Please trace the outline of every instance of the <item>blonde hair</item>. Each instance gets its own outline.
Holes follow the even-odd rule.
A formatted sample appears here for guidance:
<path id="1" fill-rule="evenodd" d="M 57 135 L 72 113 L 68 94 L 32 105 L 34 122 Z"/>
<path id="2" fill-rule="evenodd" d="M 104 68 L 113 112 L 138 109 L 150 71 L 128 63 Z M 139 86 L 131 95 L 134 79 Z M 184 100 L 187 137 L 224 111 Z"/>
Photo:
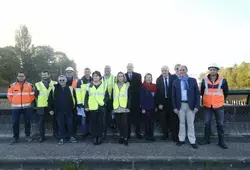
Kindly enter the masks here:
<path id="1" fill-rule="evenodd" d="M 118 83 L 118 75 L 121 74 L 122 74 L 124 79 L 123 82 L 126 83 L 127 81 L 127 79 L 124 73 L 122 72 L 118 72 L 117 76 L 115 78 L 115 83 Z"/>

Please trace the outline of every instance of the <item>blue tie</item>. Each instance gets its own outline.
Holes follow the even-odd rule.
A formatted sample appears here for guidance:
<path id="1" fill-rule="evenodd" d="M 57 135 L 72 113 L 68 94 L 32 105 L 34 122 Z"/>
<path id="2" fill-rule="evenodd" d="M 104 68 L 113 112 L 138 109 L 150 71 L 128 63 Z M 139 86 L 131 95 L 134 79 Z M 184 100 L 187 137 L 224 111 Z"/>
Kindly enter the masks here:
<path id="1" fill-rule="evenodd" d="M 167 78 L 165 78 L 165 97 L 167 97 L 168 91 L 168 87 Z"/>

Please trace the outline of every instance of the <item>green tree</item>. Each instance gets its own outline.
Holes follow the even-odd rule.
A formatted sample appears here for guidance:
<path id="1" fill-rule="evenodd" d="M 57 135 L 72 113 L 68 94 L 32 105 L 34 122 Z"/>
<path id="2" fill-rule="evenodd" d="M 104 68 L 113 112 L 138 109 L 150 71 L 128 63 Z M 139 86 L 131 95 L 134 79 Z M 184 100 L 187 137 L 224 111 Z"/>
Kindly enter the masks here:
<path id="1" fill-rule="evenodd" d="M 6 46 L 8 47 L 0 48 L 0 86 L 5 86 L 15 81 L 16 77 L 16 73 L 21 70 L 21 67 L 19 58 L 16 56 L 15 47 L 10 46 Z"/>
<path id="2" fill-rule="evenodd" d="M 16 30 L 15 38 L 16 44 L 15 42 L 16 52 L 17 56 L 19 57 L 22 70 L 26 73 L 28 78 L 32 80 L 34 80 L 36 77 L 36 71 L 34 62 L 32 58 L 32 48 L 31 44 L 32 40 L 31 36 L 29 33 L 28 29 L 25 25 L 21 25 L 19 29 Z"/>

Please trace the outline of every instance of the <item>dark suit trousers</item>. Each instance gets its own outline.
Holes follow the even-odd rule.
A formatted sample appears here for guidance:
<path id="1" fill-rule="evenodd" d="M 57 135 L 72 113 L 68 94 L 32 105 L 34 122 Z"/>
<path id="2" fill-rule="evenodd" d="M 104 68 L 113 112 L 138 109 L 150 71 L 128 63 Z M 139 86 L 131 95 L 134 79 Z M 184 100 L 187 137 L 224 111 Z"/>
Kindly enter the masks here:
<path id="1" fill-rule="evenodd" d="M 132 102 L 132 107 L 129 113 L 128 114 L 128 136 L 130 136 L 131 132 L 131 125 L 133 124 L 135 127 L 135 131 L 136 135 L 139 135 L 140 133 L 140 107 L 133 107 L 133 103 Z"/>
<path id="2" fill-rule="evenodd" d="M 163 134 L 167 139 L 168 137 L 168 131 L 171 130 L 173 139 L 173 141 L 177 141 L 178 140 L 179 124 L 179 119 L 177 115 L 173 111 L 172 101 L 170 99 L 166 99 L 166 101 L 163 105 L 163 110 L 160 111 L 160 121 L 162 129 Z"/>

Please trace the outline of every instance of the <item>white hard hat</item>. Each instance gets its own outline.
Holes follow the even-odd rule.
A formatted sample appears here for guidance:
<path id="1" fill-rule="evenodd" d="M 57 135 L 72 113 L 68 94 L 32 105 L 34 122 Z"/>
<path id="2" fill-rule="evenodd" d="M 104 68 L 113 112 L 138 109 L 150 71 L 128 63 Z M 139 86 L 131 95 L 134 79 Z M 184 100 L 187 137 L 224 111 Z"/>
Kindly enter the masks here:
<path id="1" fill-rule="evenodd" d="M 70 71 L 75 72 L 73 68 L 71 67 L 67 67 L 65 71 L 65 72 Z"/>
<path id="2" fill-rule="evenodd" d="M 219 66 L 215 63 L 213 63 L 209 65 L 208 69 L 213 68 L 217 68 L 219 71 Z"/>

